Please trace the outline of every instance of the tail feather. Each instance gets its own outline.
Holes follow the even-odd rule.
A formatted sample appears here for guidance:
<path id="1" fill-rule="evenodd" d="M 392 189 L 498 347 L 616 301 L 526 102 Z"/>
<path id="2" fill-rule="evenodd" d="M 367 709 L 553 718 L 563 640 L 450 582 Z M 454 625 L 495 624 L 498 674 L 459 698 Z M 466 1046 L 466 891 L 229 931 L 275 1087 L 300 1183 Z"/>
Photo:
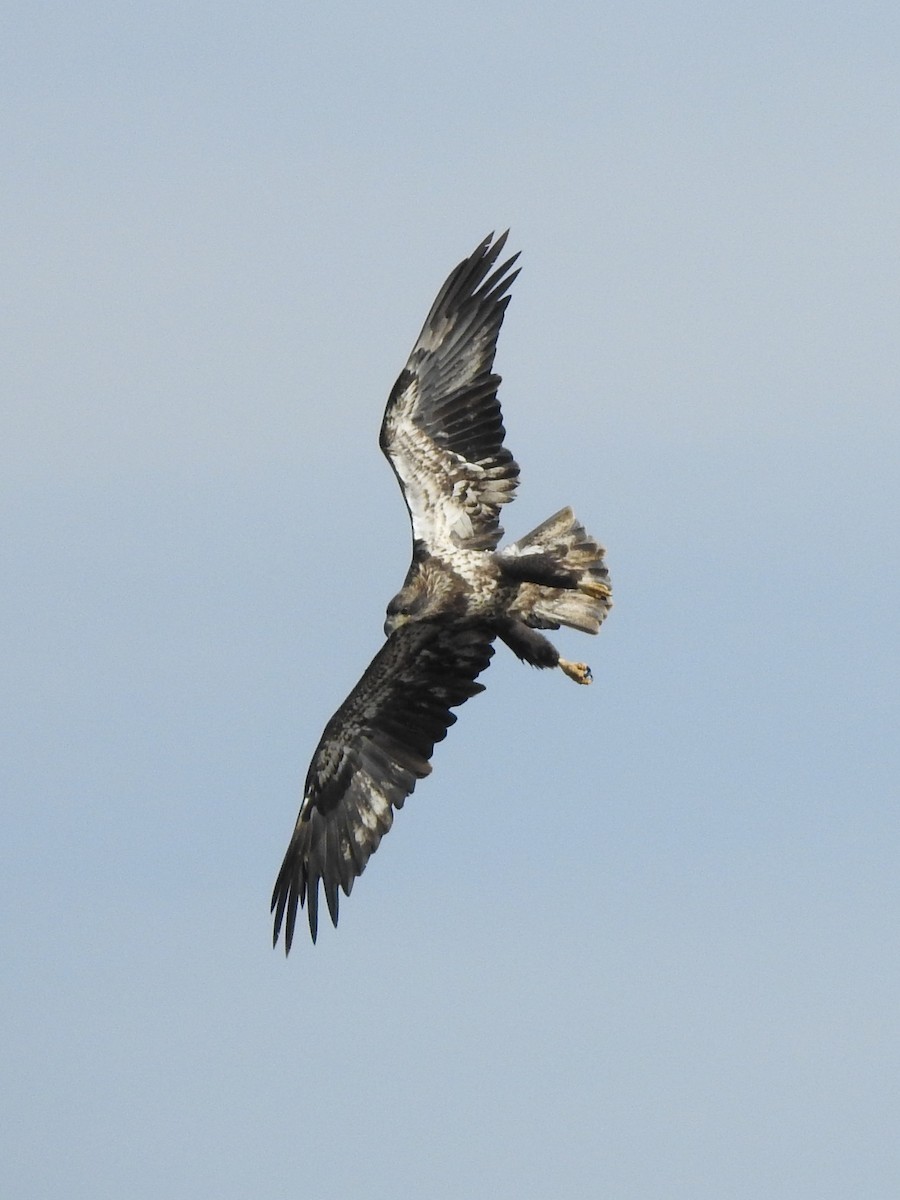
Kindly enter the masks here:
<path id="1" fill-rule="evenodd" d="M 501 558 L 511 560 L 516 578 L 527 581 L 529 577 L 529 559 L 533 559 L 534 577 L 532 582 L 524 582 L 520 588 L 517 603 L 523 620 L 533 628 L 554 629 L 564 625 L 592 634 L 597 632 L 612 605 L 609 574 L 604 561 L 604 548 L 587 533 L 570 508 L 566 507 L 501 552 Z M 548 586 L 547 568 L 549 561 L 561 577 L 568 576 L 563 586 Z"/>

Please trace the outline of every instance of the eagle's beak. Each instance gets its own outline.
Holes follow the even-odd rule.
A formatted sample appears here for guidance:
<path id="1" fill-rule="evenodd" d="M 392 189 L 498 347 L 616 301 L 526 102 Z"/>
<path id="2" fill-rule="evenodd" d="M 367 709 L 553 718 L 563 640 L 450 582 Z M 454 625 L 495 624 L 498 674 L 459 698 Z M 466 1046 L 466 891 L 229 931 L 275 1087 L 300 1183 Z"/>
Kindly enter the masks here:
<path id="1" fill-rule="evenodd" d="M 410 619 L 409 613 L 397 613 L 389 615 L 385 620 L 384 627 L 385 637 L 390 637 L 395 630 L 408 623 Z"/>

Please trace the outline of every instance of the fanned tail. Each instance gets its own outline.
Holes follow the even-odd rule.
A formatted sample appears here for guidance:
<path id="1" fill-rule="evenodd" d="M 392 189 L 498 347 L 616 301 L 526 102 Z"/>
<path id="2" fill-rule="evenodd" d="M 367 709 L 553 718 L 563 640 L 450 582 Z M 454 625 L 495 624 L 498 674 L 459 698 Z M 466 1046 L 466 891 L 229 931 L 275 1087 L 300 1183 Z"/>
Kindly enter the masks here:
<path id="1" fill-rule="evenodd" d="M 570 507 L 565 507 L 498 555 L 504 572 L 509 578 L 520 582 L 519 603 L 522 619 L 533 628 L 554 629 L 564 625 L 592 634 L 596 634 L 612 605 L 609 573 L 604 562 L 604 548 L 586 532 Z"/>

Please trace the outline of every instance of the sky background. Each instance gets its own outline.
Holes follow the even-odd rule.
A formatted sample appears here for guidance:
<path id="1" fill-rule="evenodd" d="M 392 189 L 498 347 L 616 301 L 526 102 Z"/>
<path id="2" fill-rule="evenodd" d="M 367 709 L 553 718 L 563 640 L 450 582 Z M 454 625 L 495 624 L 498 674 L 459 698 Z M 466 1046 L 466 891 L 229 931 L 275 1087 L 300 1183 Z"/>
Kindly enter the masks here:
<path id="1" fill-rule="evenodd" d="M 32 3 L 8 7 L 0 40 L 2 369 L 0 654 L 3 670 L 0 1192 L 25 1200 L 239 1200 L 305 1196 L 465 1198 L 599 1196 L 630 1200 L 884 1200 L 900 1190 L 900 852 L 897 623 L 900 496 L 900 11 L 894 3 L 460 3 L 450 6 L 281 3 Z M 497 356 L 508 442 L 523 468 L 520 498 L 503 516 L 514 538 L 568 502 L 608 549 L 617 606 L 598 639 L 562 633 L 558 644 L 594 667 L 593 689 L 522 667 L 504 648 L 354 891 L 338 928 L 273 954 L 268 903 L 320 729 L 380 646 L 384 607 L 401 582 L 410 554 L 406 510 L 376 441 L 384 403 L 443 278 L 490 230 L 506 228 L 523 259 Z"/>

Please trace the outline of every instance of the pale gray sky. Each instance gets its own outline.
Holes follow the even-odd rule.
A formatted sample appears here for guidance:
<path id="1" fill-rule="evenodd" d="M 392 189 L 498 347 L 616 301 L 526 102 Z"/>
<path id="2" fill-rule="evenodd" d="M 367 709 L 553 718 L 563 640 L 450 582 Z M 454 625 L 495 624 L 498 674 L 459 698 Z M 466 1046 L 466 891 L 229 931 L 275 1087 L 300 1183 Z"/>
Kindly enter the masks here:
<path id="1" fill-rule="evenodd" d="M 882 1200 L 900 1188 L 897 630 L 900 413 L 900 15 L 894 4 L 564 4 L 409 5 L 182 3 L 20 3 L 6 16 L 2 41 L 2 471 L 3 869 L 0 1190 L 9 1197 L 266 1200 L 293 1194 L 438 1200 L 607 1196 L 628 1200 Z M 514 538 L 567 502 L 608 546 L 618 606 L 598 639 L 559 639 L 594 666 L 593 690 L 523 668 L 503 649 L 368 869 L 315 949 L 300 938 L 289 961 L 271 951 L 268 900 L 320 729 L 380 644 L 384 605 L 401 581 L 410 552 L 404 507 L 376 440 L 385 398 L 444 276 L 489 230 L 507 227 L 523 261 L 498 351 L 506 427 L 524 479 L 504 524 Z"/>

